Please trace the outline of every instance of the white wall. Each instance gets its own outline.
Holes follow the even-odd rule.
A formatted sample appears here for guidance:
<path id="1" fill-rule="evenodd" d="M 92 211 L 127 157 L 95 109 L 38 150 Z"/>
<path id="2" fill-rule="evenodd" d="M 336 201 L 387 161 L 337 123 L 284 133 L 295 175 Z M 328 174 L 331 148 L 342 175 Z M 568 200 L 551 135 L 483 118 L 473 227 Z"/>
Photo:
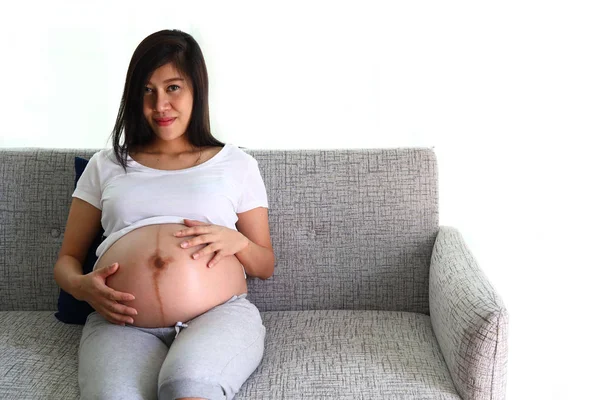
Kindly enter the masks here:
<path id="1" fill-rule="evenodd" d="M 81 4 L 60 2 L 17 3 L 0 18 L 2 54 L 0 105 L 3 112 L 0 147 L 108 148 L 131 53 L 144 37 L 160 29 L 179 28 L 193 35 L 203 50 L 209 72 L 211 123 L 216 138 L 250 148 L 354 148 L 434 146 L 439 161 L 440 223 L 460 228 L 481 267 L 504 299 L 510 313 L 508 399 L 583 399 L 596 394 L 599 352 L 596 328 L 598 259 L 591 250 L 598 238 L 599 210 L 597 148 L 600 120 L 600 8 L 592 1 L 455 1 L 451 2 L 343 1 L 193 1 L 161 2 L 144 0 Z"/>

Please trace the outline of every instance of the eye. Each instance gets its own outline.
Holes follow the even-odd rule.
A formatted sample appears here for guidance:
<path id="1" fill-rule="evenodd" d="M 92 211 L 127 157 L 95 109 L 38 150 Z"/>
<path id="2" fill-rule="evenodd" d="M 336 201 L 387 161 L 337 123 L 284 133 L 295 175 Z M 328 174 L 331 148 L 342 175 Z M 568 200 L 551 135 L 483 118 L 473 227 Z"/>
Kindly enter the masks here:
<path id="1" fill-rule="evenodd" d="M 175 91 L 180 89 L 180 86 L 176 85 L 170 85 L 167 89 L 170 91 Z M 153 90 L 153 89 L 146 86 L 143 91 L 145 93 L 143 94 L 148 94 L 152 92 Z M 172 88 L 173 88 L 173 90 L 169 90 Z"/>

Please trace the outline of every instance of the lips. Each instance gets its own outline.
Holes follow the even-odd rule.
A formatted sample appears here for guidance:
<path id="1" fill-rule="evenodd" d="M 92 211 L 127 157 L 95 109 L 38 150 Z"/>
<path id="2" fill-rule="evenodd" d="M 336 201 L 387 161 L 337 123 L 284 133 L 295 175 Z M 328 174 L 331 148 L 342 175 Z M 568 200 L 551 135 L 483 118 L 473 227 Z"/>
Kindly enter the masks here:
<path id="1" fill-rule="evenodd" d="M 171 124 L 175 119 L 176 118 L 158 118 L 160 119 L 155 119 L 156 123 L 160 126 L 167 126 Z"/>

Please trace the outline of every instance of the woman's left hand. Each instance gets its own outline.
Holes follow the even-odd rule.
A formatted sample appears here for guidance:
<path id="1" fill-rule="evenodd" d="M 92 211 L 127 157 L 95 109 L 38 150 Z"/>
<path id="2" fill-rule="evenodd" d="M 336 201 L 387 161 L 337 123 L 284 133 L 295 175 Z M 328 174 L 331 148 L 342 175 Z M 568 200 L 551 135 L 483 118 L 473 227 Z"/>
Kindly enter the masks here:
<path id="1" fill-rule="evenodd" d="M 184 224 L 189 227 L 181 230 L 174 234 L 176 237 L 197 236 L 193 238 L 188 239 L 179 245 L 183 248 L 188 248 L 203 244 L 207 245 L 191 256 L 195 259 L 214 252 L 215 256 L 208 262 L 207 266 L 211 268 L 217 264 L 221 259 L 229 255 L 233 255 L 247 247 L 250 240 L 238 231 L 219 225 L 210 224 L 195 220 L 184 219 Z M 182 245 L 187 242 L 187 246 Z"/>

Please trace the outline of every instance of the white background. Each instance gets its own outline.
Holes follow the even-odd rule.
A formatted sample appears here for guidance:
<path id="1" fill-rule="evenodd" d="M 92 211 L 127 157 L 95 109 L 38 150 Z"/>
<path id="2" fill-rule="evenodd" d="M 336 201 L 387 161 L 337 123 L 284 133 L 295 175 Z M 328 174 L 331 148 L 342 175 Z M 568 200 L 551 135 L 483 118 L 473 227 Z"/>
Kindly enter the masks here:
<path id="1" fill-rule="evenodd" d="M 207 61 L 212 132 L 219 140 L 254 149 L 434 147 L 439 166 L 440 224 L 458 228 L 490 281 L 500 294 L 509 311 L 508 399 L 585 399 L 597 396 L 600 356 L 597 327 L 599 260 L 593 249 L 598 239 L 599 206 L 597 148 L 600 120 L 600 7 L 594 1 L 454 1 L 450 2 L 348 1 L 142 1 L 106 2 L 21 2 L 4 7 L 0 19 L 1 70 L 0 147 L 109 148 L 109 136 L 114 124 L 131 55 L 140 41 L 156 30 L 178 28 L 195 36 Z"/>

